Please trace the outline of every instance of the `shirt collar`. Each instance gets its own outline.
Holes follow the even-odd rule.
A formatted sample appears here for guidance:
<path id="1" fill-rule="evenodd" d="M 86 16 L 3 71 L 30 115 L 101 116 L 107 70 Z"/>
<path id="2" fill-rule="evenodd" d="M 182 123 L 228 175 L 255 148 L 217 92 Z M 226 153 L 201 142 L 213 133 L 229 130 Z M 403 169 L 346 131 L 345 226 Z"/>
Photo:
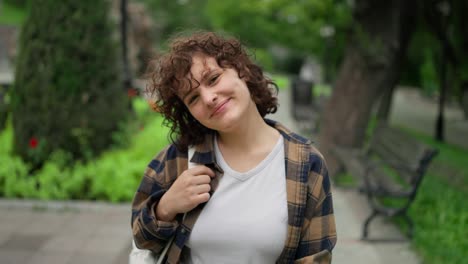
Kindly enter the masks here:
<path id="1" fill-rule="evenodd" d="M 214 133 L 216 132 L 211 132 L 206 135 L 203 143 L 196 145 L 194 154 L 190 161 L 194 163 L 201 164 L 205 165 L 216 164 L 215 160 L 216 161 L 214 149 Z M 279 122 L 264 118 L 265 122 L 272 127 L 278 130 L 285 139 L 285 143 L 289 142 L 293 142 L 305 144 L 311 144 L 310 140 L 303 137 L 293 132 Z"/>

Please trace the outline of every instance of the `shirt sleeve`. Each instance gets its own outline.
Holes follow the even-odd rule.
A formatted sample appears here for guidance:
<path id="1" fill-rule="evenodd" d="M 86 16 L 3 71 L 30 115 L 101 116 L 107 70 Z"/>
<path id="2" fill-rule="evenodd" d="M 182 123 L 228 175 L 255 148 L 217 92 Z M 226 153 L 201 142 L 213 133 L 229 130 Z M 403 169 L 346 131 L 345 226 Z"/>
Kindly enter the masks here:
<path id="1" fill-rule="evenodd" d="M 137 190 L 132 203 L 132 219 L 131 221 L 133 236 L 136 246 L 141 249 L 148 249 L 158 254 L 164 247 L 166 243 L 174 234 L 178 226 L 178 221 L 167 222 L 158 220 L 155 211 L 161 198 L 176 177 L 177 173 L 176 157 L 171 158 L 171 152 L 176 151 L 172 145 L 162 151 L 151 161 L 146 169 L 142 180 Z"/>
<path id="2" fill-rule="evenodd" d="M 326 164 L 322 156 L 316 153 L 312 153 L 310 157 L 311 169 L 309 174 L 307 200 L 305 216 L 301 237 L 295 263 L 331 263 L 331 253 L 337 241 L 335 222 L 330 181 Z"/>

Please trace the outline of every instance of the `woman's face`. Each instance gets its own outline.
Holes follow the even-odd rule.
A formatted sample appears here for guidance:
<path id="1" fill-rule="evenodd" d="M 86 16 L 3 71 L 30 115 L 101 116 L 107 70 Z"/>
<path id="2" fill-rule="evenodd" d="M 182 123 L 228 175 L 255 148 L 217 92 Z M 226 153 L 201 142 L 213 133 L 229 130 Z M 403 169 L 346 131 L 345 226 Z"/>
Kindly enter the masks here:
<path id="1" fill-rule="evenodd" d="M 256 106 L 250 95 L 248 88 L 244 80 L 238 77 L 238 72 L 232 68 L 221 68 L 214 58 L 201 55 L 194 55 L 191 69 L 193 89 L 181 92 L 180 97 L 189 110 L 193 117 L 206 127 L 221 132 L 228 132 L 237 127 L 244 118 L 251 114 L 258 113 Z"/>

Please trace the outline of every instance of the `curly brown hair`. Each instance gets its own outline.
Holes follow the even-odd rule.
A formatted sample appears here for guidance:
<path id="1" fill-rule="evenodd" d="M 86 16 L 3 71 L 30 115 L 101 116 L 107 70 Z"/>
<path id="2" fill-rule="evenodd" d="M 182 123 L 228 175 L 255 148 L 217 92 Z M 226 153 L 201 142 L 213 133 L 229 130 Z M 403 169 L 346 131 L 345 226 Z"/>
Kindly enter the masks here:
<path id="1" fill-rule="evenodd" d="M 252 61 L 240 41 L 235 38 L 224 37 L 212 32 L 197 32 L 188 36 L 179 36 L 172 39 L 168 52 L 152 61 L 147 72 L 149 82 L 145 91 L 150 94 L 152 98 L 156 98 L 154 104 L 158 112 L 162 113 L 165 119 L 164 124 L 170 128 L 169 139 L 181 150 L 186 149 L 188 145 L 194 145 L 202 142 L 206 134 L 214 131 L 199 123 L 191 114 L 186 106 L 178 95 L 181 91 L 194 88 L 190 71 L 192 64 L 192 59 L 195 54 L 201 54 L 215 59 L 221 68 L 232 68 L 236 70 L 240 78 L 244 79 L 253 100 L 256 104 L 258 110 L 262 117 L 269 113 L 275 113 L 278 106 L 276 95 L 278 91 L 277 85 L 270 79 L 265 76 L 262 69 Z"/>

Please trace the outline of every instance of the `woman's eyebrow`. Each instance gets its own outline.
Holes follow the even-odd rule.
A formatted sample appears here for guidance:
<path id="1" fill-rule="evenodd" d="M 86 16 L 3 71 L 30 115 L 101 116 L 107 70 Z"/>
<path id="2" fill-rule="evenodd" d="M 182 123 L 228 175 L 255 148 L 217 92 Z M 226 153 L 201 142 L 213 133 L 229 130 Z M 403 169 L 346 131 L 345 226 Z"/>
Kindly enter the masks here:
<path id="1" fill-rule="evenodd" d="M 197 88 L 198 88 L 200 83 L 204 83 L 211 75 L 217 69 L 213 69 L 206 67 L 206 69 L 201 72 L 201 76 L 200 81 L 196 80 L 193 76 L 193 80 L 199 84 L 194 87 L 189 89 L 188 90 L 184 95 L 183 94 L 182 100 L 185 101 L 185 98 L 190 95 L 193 90 Z"/>
<path id="2" fill-rule="evenodd" d="M 209 68 L 205 70 L 204 70 L 201 75 L 201 82 L 205 82 L 208 77 L 211 76 L 212 72 L 216 70 Z"/>

